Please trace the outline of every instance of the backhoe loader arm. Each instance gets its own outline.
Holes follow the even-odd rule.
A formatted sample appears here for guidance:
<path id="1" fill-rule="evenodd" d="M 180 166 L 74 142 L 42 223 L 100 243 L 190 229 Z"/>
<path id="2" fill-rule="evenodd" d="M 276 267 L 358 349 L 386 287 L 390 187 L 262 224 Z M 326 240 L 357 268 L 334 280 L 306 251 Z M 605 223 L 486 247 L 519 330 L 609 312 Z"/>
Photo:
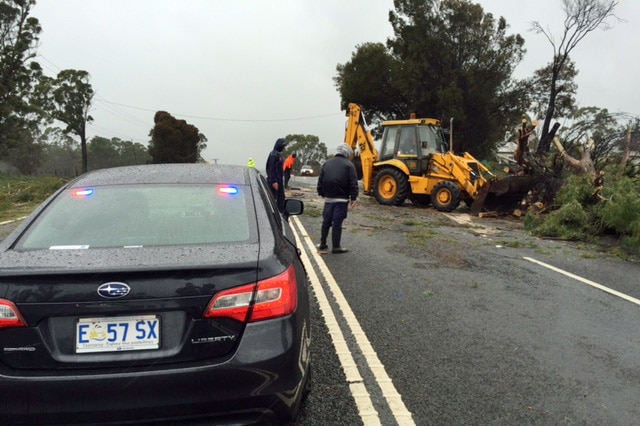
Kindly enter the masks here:
<path id="1" fill-rule="evenodd" d="M 366 123 L 360 106 L 351 102 L 348 106 L 346 115 L 348 119 L 345 132 L 345 138 L 344 143 L 350 146 L 355 152 L 356 147 L 359 149 L 362 167 L 363 190 L 366 194 L 371 191 L 373 167 L 374 162 L 377 161 L 378 155 L 371 132 L 366 129 Z"/>

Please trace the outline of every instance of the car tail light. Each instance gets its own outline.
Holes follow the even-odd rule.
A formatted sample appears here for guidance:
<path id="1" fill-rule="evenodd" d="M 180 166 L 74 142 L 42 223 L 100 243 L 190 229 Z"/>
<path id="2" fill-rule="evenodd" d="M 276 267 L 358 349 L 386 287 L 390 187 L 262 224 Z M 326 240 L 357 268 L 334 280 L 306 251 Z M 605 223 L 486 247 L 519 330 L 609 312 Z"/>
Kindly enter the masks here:
<path id="1" fill-rule="evenodd" d="M 259 282 L 256 285 L 252 284 L 220 292 L 212 299 L 205 313 L 205 318 L 224 317 L 229 317 L 240 321 L 255 322 L 288 315 L 295 311 L 297 303 L 297 285 L 294 266 L 290 266 L 286 271 L 279 275 Z"/>
<path id="2" fill-rule="evenodd" d="M 24 321 L 17 308 L 13 303 L 8 300 L 0 299 L 0 329 L 9 328 L 26 327 L 26 322 Z"/>

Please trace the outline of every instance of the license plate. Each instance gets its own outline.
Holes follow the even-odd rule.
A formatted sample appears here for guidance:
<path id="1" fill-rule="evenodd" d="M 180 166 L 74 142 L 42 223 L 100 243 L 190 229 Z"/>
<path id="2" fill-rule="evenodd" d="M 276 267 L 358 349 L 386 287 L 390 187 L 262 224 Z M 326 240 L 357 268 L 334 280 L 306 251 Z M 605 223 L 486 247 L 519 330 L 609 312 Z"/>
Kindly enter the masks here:
<path id="1" fill-rule="evenodd" d="M 142 316 L 99 318 L 83 318 L 78 321 L 76 327 L 76 353 L 112 352 L 120 351 L 150 350 L 159 348 L 160 322 L 159 317 L 152 315 L 144 315 Z"/>

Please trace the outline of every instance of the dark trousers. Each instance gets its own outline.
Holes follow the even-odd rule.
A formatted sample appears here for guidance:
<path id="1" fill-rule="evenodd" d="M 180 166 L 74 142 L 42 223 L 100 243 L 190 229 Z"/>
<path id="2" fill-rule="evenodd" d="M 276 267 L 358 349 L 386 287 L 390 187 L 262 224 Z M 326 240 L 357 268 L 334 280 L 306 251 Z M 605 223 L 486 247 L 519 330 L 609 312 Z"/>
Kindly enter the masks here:
<path id="1" fill-rule="evenodd" d="M 284 186 L 280 183 L 279 186 L 278 190 L 276 190 L 271 186 L 270 188 L 273 195 L 276 201 L 277 206 L 280 212 L 284 214 L 285 195 Z"/>
<path id="2" fill-rule="evenodd" d="M 332 231 L 332 247 L 335 248 L 340 247 L 342 230 L 342 224 L 347 215 L 349 202 L 337 202 L 335 203 L 325 203 L 323 211 L 323 219 L 321 231 L 321 239 L 320 244 L 324 246 L 327 242 L 328 233 L 330 228 Z"/>
<path id="3" fill-rule="evenodd" d="M 289 182 L 291 175 L 291 169 L 287 169 L 285 170 L 284 171 L 284 178 L 285 188 L 288 188 L 289 186 Z"/>

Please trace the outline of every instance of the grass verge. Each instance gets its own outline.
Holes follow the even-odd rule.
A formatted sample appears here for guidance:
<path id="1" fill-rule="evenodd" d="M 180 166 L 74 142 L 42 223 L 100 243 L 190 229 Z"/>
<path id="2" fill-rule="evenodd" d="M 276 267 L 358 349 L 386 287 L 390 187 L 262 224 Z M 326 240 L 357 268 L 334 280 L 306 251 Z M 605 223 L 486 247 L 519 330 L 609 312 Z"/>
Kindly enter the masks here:
<path id="1" fill-rule="evenodd" d="M 52 176 L 38 177 L 16 177 L 0 175 L 0 222 L 11 220 L 26 216 L 48 197 L 68 181 L 68 180 Z"/>

